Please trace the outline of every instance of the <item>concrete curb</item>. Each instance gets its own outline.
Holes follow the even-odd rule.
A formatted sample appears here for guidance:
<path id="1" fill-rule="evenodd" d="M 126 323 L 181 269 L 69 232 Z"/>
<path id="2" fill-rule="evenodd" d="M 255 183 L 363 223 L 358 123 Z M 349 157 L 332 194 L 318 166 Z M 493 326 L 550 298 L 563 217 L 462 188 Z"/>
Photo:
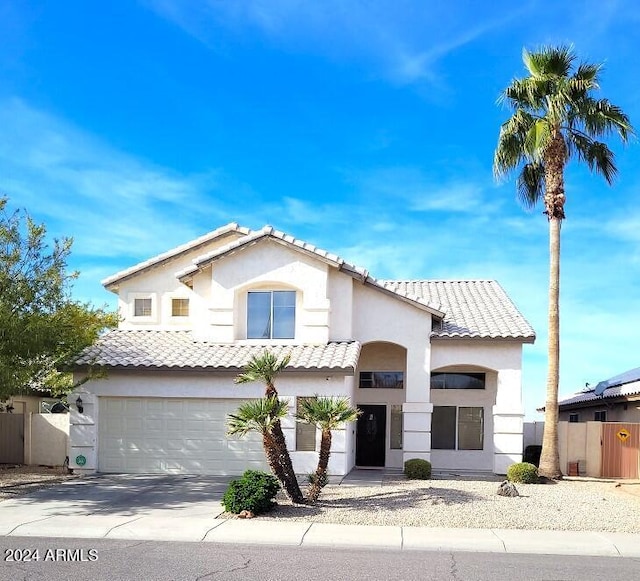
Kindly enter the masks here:
<path id="1" fill-rule="evenodd" d="M 12 519 L 0 519 L 0 530 L 4 536 L 23 537 L 97 538 L 226 543 L 358 548 L 398 550 L 457 551 L 623 557 L 640 558 L 640 534 L 614 533 L 586 531 L 565 531 L 498 529 L 458 529 L 415 527 L 348 525 L 291 521 L 216 519 L 209 516 L 192 515 L 186 516 L 77 515 L 57 514 L 35 520 L 14 515 Z"/>

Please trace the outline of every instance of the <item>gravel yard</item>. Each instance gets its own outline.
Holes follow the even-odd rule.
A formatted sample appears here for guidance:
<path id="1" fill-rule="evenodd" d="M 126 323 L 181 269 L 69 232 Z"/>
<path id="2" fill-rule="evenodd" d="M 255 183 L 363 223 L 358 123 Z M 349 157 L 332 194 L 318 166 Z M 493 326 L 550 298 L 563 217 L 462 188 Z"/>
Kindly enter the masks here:
<path id="1" fill-rule="evenodd" d="M 28 466 L 0 465 L 0 501 L 6 499 L 24 495 L 47 486 L 61 482 L 78 476 L 70 475 L 66 468 L 52 468 L 36 466 Z"/>
<path id="2" fill-rule="evenodd" d="M 640 532 L 640 483 L 629 483 L 616 487 L 616 483 L 583 479 L 565 480 L 552 484 L 516 485 L 521 496 L 514 498 L 500 497 L 496 493 L 499 481 L 457 479 L 453 480 L 407 481 L 401 475 L 383 480 L 382 485 L 344 485 L 331 484 L 325 487 L 317 506 L 293 506 L 281 492 L 278 498 L 278 506 L 270 513 L 258 518 L 345 524 L 421 526 L 425 527 L 578 530 L 622 532 Z"/>

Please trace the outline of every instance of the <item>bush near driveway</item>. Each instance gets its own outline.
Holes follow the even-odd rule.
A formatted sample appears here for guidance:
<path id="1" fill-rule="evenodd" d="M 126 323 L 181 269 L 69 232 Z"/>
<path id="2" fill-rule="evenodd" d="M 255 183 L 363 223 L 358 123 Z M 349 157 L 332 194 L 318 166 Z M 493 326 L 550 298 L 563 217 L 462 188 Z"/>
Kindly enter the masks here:
<path id="1" fill-rule="evenodd" d="M 280 489 L 280 485 L 277 479 L 273 476 L 265 472 L 252 470 L 247 470 L 240 479 L 233 480 L 229 485 L 223 497 L 222 502 L 227 512 L 238 514 L 243 511 L 250 511 L 256 515 L 271 510 L 275 504 L 274 499 L 277 493 Z"/>

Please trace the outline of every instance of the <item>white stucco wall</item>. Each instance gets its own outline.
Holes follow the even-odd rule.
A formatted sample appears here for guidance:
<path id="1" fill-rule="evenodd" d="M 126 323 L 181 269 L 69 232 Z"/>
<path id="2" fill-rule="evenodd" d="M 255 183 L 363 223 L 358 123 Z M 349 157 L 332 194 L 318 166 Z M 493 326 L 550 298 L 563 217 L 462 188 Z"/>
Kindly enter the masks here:
<path id="1" fill-rule="evenodd" d="M 228 342 L 246 339 L 246 298 L 248 290 L 297 290 L 295 343 L 326 343 L 329 338 L 329 318 L 330 302 L 327 295 L 328 266 L 323 262 L 291 249 L 273 241 L 266 240 L 215 262 L 210 270 L 211 282 L 211 292 L 208 303 L 211 314 L 209 318 L 211 325 L 207 332 L 207 339 L 218 342 Z M 208 271 L 197 275 L 193 280 L 208 276 Z"/>
<path id="2" fill-rule="evenodd" d="M 353 324 L 354 336 L 363 344 L 371 342 L 391 342 L 406 348 L 406 367 L 403 412 L 403 451 L 402 462 L 412 458 L 422 458 L 430 461 L 430 434 L 432 405 L 429 400 L 429 382 L 430 336 L 432 321 L 431 314 L 415 306 L 406 303 L 399 299 L 354 281 L 353 286 Z"/>
<path id="3" fill-rule="evenodd" d="M 264 386 L 258 383 L 237 385 L 233 382 L 236 373 L 165 373 L 155 372 L 143 373 L 111 372 L 108 379 L 86 382 L 80 390 L 70 395 L 68 400 L 74 402 L 80 394 L 84 404 L 83 414 L 79 414 L 75 405 L 71 405 L 70 424 L 70 467 L 80 472 L 93 472 L 99 469 L 97 458 L 100 397 L 202 398 L 241 399 L 258 398 L 264 396 Z M 297 452 L 295 438 L 295 397 L 320 395 L 353 397 L 353 377 L 327 373 L 292 373 L 284 372 L 277 380 L 278 394 L 289 403 L 290 414 L 281 422 L 296 473 L 308 474 L 317 467 L 318 452 Z M 352 457 L 354 424 L 333 432 L 332 450 L 329 468 L 329 474 L 345 475 L 353 464 Z M 88 460 L 84 466 L 78 466 L 75 460 L 79 454 Z M 321 441 L 317 433 L 317 450 Z"/>
<path id="4" fill-rule="evenodd" d="M 431 352 L 431 368 L 435 371 L 454 371 L 458 370 L 495 372 L 487 374 L 488 384 L 484 394 L 470 394 L 465 390 L 453 396 L 436 395 L 439 390 L 432 391 L 432 398 L 438 398 L 439 403 L 444 397 L 451 398 L 449 405 L 465 405 L 469 402 L 475 401 L 484 408 L 485 424 L 485 449 L 482 454 L 475 454 L 473 459 L 467 455 L 472 452 L 434 451 L 434 468 L 438 468 L 441 462 L 443 468 L 474 468 L 473 464 L 477 463 L 478 468 L 491 469 L 498 474 L 505 474 L 509 465 L 522 460 L 523 444 L 523 424 L 524 412 L 522 402 L 521 375 L 522 343 L 513 341 L 453 340 L 434 340 Z M 493 455 L 492 466 L 488 463 Z M 491 432 L 487 431 L 491 425 Z"/>
<path id="5" fill-rule="evenodd" d="M 199 280 L 200 286 L 194 292 L 176 279 L 175 273 L 191 265 L 195 258 L 231 242 L 241 235 L 237 232 L 230 232 L 205 244 L 120 282 L 118 290 L 118 307 L 122 320 L 119 327 L 133 329 L 163 328 L 170 329 L 189 328 L 201 321 L 207 314 L 205 301 L 209 294 L 205 285 Z M 153 299 L 153 316 L 149 318 L 145 317 L 133 317 L 133 299 L 149 297 Z M 188 298 L 190 302 L 190 317 L 171 317 L 171 298 Z"/>

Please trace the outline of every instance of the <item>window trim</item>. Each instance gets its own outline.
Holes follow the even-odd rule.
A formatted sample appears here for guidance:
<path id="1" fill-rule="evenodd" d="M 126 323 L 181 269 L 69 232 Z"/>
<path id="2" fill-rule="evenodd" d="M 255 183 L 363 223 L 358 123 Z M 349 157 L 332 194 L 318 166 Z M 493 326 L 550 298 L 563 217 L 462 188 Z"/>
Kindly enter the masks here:
<path id="1" fill-rule="evenodd" d="M 607 422 L 607 410 L 595 410 L 594 413 L 594 421 L 605 422 Z"/>
<path id="2" fill-rule="evenodd" d="M 431 449 L 434 450 L 452 452 L 485 452 L 485 433 L 486 427 L 485 410 L 484 406 L 456 405 L 444 405 L 440 406 L 434 406 L 434 412 L 436 408 L 455 408 L 454 433 L 454 448 L 437 448 L 433 446 L 433 417 L 432 415 L 431 434 L 432 442 Z M 482 410 L 482 416 L 480 424 L 480 432 L 481 448 L 460 448 L 460 408 L 469 408 Z"/>
<path id="3" fill-rule="evenodd" d="M 453 371 L 449 372 L 431 372 L 430 377 L 430 389 L 447 390 L 486 390 L 486 386 L 487 380 L 485 372 L 457 371 Z M 466 376 L 475 382 L 480 381 L 482 382 L 482 387 L 447 387 L 446 380 L 446 376 Z M 451 378 L 451 383 L 453 383 L 455 379 Z"/>
<path id="4" fill-rule="evenodd" d="M 145 292 L 132 292 L 127 295 L 129 315 L 128 320 L 133 323 L 156 323 L 158 319 L 158 302 L 157 293 Z M 151 300 L 151 315 L 135 315 L 135 309 L 136 301 L 141 299 Z"/>
<path id="5" fill-rule="evenodd" d="M 361 389 L 404 389 L 404 371 L 387 371 L 389 370 L 381 371 L 382 370 L 374 371 L 367 370 L 363 371 L 360 371 L 358 377 L 358 387 Z M 395 374 L 395 386 L 384 385 L 384 383 L 387 378 L 383 376 L 390 376 Z M 382 380 L 383 385 L 376 385 L 376 375 L 384 377 L 377 378 Z M 372 383 L 369 385 L 365 385 L 365 374 L 371 376 L 366 378 L 366 381 Z M 393 383 L 394 379 L 390 378 Z"/>
<path id="6" fill-rule="evenodd" d="M 191 315 L 191 302 L 189 297 L 179 296 L 171 296 L 169 299 L 169 315 L 173 320 L 180 321 L 184 321 L 188 320 Z M 174 314 L 174 301 L 186 301 L 186 314 Z"/>
<path id="7" fill-rule="evenodd" d="M 298 294 L 296 290 L 292 289 L 252 289 L 247 291 L 246 296 L 246 336 L 247 340 L 258 341 L 289 341 L 295 339 L 296 333 L 296 315 L 298 308 Z M 252 294 L 268 294 L 270 297 L 270 308 L 268 324 L 269 324 L 269 337 L 249 337 L 250 324 L 249 317 L 249 296 Z M 274 293 L 291 293 L 294 295 L 293 308 L 293 325 L 292 336 L 288 337 L 274 337 L 274 324 L 275 316 Z"/>

